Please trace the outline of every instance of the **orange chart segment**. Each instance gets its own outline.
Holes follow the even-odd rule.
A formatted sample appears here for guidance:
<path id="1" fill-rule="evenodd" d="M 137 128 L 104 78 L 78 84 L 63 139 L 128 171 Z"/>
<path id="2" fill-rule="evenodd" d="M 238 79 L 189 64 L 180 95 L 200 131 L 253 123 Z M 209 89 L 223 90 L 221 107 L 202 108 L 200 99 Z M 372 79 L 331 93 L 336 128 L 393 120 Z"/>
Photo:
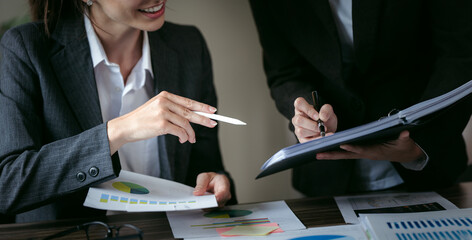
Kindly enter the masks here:
<path id="1" fill-rule="evenodd" d="M 150 191 L 146 188 L 140 185 L 134 183 L 128 182 L 114 182 L 112 185 L 114 188 L 120 191 L 133 194 L 148 194 L 149 192 Z"/>

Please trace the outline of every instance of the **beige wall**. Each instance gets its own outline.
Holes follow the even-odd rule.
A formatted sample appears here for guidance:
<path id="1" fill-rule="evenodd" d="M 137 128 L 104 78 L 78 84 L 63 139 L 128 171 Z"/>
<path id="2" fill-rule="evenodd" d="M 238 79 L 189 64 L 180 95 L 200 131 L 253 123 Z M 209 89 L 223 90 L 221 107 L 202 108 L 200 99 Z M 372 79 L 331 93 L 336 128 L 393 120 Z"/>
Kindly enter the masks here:
<path id="1" fill-rule="evenodd" d="M 273 154 L 281 148 L 294 143 L 293 136 L 287 130 L 288 121 L 283 118 L 276 110 L 265 82 L 265 77 L 262 69 L 261 50 L 247 0 L 168 0 L 166 12 L 166 18 L 172 22 L 196 25 L 203 33 L 207 41 L 212 56 L 216 88 L 219 99 L 219 113 L 238 118 L 249 123 L 246 127 L 237 126 L 220 123 L 220 140 L 225 166 L 231 172 L 236 183 L 238 197 L 240 202 L 248 202 L 292 198 L 300 196 L 291 186 L 290 172 L 286 171 L 258 180 L 253 180 L 259 172 L 260 166 Z M 20 14 L 26 11 L 25 0 L 17 1 L 0 0 L 0 22 L 9 19 L 16 12 Z M 464 136 L 468 141 L 469 156 L 472 156 L 472 126 L 470 122 L 468 130 L 464 131 Z"/>
<path id="2" fill-rule="evenodd" d="M 27 14 L 29 10 L 28 5 L 26 0 L 0 0 L 0 23 L 8 20 L 19 15 Z"/>

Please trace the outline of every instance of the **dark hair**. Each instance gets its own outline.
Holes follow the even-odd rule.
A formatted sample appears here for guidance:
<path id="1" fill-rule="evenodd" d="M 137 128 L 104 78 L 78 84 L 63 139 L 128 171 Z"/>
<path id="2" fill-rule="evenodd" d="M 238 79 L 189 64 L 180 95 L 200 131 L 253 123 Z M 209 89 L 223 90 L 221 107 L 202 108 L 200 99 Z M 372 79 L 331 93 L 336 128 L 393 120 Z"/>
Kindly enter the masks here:
<path id="1" fill-rule="evenodd" d="M 33 21 L 43 21 L 45 26 L 45 31 L 48 37 L 61 18 L 72 17 L 83 15 L 86 11 L 86 4 L 81 0 L 29 0 L 30 9 L 31 15 Z"/>

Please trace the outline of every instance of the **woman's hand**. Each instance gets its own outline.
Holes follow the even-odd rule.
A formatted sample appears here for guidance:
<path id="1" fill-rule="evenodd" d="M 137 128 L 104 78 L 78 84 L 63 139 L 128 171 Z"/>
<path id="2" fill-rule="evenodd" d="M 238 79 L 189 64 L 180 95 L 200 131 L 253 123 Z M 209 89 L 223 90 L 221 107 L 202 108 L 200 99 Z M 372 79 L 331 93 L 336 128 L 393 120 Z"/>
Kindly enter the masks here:
<path id="1" fill-rule="evenodd" d="M 295 108 L 295 115 L 292 119 L 292 123 L 295 128 L 295 133 L 300 143 L 306 142 L 312 140 L 321 136 L 318 126 L 317 120 L 320 119 L 324 122 L 325 128 L 327 135 L 335 132 L 337 128 L 337 118 L 335 114 L 331 105 L 327 104 L 322 106 L 319 113 L 314 109 L 314 106 L 310 105 L 304 98 L 300 97 L 295 100 L 294 104 Z"/>
<path id="2" fill-rule="evenodd" d="M 197 177 L 196 188 L 195 186 L 194 195 L 199 197 L 207 192 L 213 193 L 215 196 L 219 207 L 223 207 L 227 201 L 231 199 L 230 186 L 230 182 L 226 175 L 222 174 L 218 174 L 213 172 L 208 172 L 204 173 L 200 173 Z"/>
<path id="3" fill-rule="evenodd" d="M 184 97 L 178 96 L 168 92 L 163 91 L 133 111 L 129 113 L 109 121 L 107 125 L 108 137 L 109 137 L 111 154 L 114 154 L 124 143 L 139 141 L 166 134 L 176 135 L 181 143 L 188 141 L 192 143 L 196 143 L 195 133 L 190 124 L 190 122 L 202 125 L 211 128 L 215 127 L 217 123 L 210 119 L 194 113 L 193 111 L 199 111 L 209 113 L 214 113 L 216 108 Z"/>
<path id="4" fill-rule="evenodd" d="M 402 131 L 397 139 L 383 143 L 370 145 L 343 145 L 339 146 L 345 151 L 336 151 L 320 153 L 316 155 L 316 159 L 330 159 L 334 160 L 341 159 L 359 159 L 361 158 L 373 160 L 387 160 L 393 162 L 411 162 L 426 157 L 426 156 L 419 146 L 409 137 L 409 131 Z"/>

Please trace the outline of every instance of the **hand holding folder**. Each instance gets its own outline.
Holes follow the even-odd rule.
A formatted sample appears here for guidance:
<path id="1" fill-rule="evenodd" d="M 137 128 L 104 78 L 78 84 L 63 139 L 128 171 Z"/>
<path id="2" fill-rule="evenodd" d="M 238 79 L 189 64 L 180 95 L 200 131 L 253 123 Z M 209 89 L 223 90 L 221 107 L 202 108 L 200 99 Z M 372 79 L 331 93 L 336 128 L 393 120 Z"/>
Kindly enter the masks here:
<path id="1" fill-rule="evenodd" d="M 296 144 L 283 149 L 279 151 L 263 164 L 260 174 L 256 178 L 260 178 L 272 174 L 307 163 L 315 159 L 315 154 L 338 149 L 341 144 L 352 144 L 380 142 L 397 137 L 400 132 L 421 125 L 434 117 L 448 107 L 461 100 L 464 99 L 472 93 L 472 80 L 449 92 L 439 96 L 416 104 L 376 121 L 332 134 L 332 135 L 316 139 L 308 142 Z"/>

